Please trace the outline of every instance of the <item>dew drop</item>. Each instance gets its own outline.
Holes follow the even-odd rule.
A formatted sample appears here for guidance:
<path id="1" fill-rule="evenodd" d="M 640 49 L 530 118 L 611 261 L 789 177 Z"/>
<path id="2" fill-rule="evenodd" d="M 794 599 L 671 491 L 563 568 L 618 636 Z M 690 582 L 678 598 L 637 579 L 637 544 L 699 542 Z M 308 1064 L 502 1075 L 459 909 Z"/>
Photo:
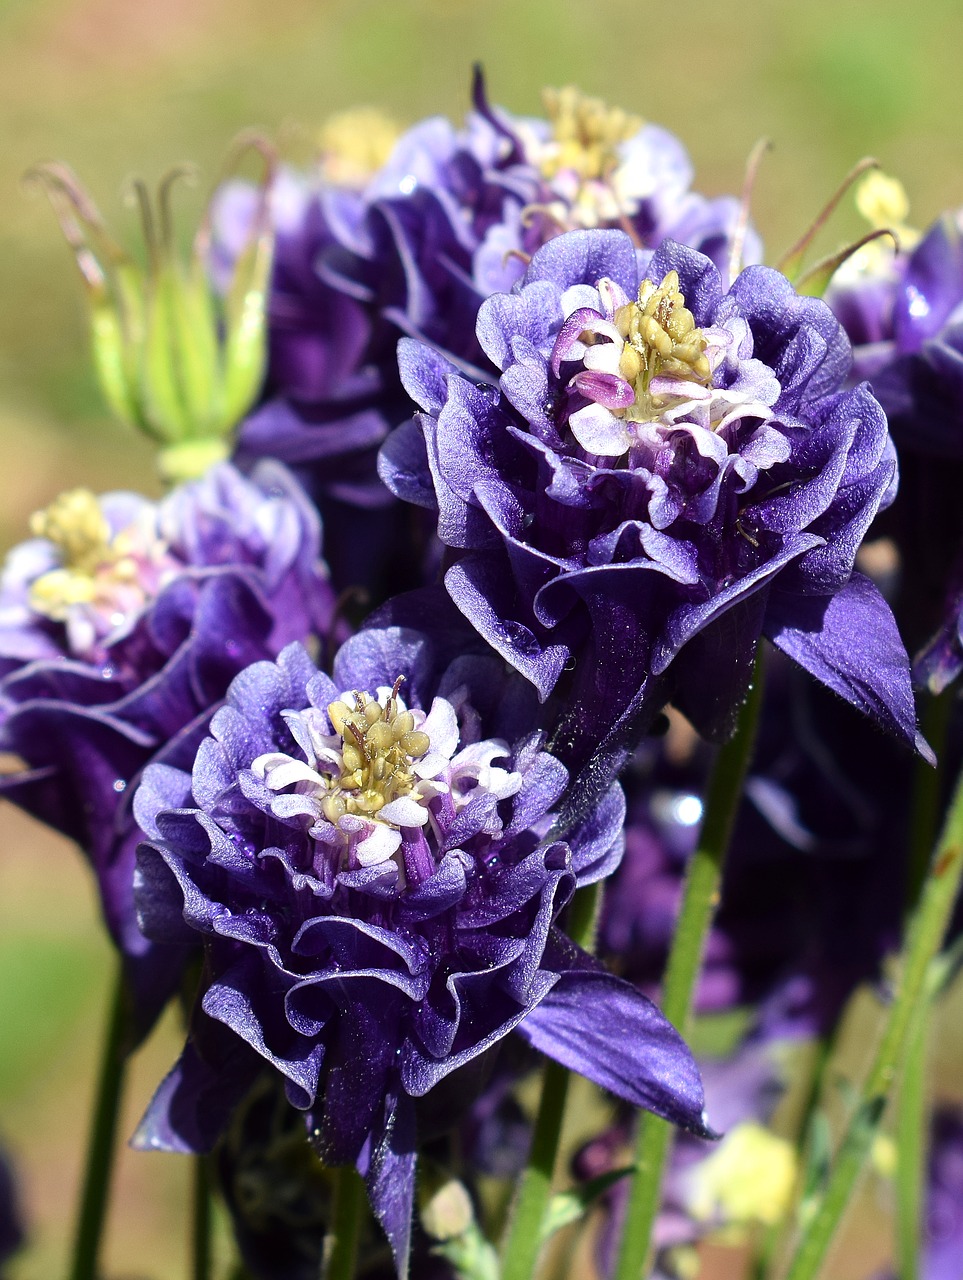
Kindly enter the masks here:
<path id="1" fill-rule="evenodd" d="M 121 793 L 125 791 L 127 786 L 127 782 L 124 779 L 118 778 L 114 780 L 112 787 L 115 793 Z"/>

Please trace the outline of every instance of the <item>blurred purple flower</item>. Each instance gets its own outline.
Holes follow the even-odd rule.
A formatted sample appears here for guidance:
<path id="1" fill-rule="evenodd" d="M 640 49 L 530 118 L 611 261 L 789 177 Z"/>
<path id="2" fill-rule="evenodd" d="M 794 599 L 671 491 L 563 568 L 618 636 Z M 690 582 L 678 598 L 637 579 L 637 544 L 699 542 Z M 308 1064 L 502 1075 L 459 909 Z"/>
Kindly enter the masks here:
<path id="1" fill-rule="evenodd" d="M 0 587 L 0 746 L 22 759 L 23 768 L 0 779 L 2 794 L 81 844 L 94 869 L 108 928 L 125 961 L 138 1029 L 145 1031 L 180 978 L 178 958 L 146 941 L 137 926 L 133 903 L 134 854 L 139 835 L 128 803 L 141 770 L 151 759 L 188 764 L 233 676 L 256 659 L 275 656 L 290 641 L 327 636 L 334 602 L 320 558 L 320 527 L 315 513 L 293 478 L 277 463 L 265 462 L 247 479 L 227 463 L 216 467 L 202 480 L 178 487 L 157 504 L 129 492 L 97 497 L 85 490 L 71 490 L 34 518 L 35 537 L 10 553 Z"/>
<path id="2" fill-rule="evenodd" d="M 308 1132 L 326 1164 L 357 1164 L 403 1274 L 407 1266 L 415 1159 L 414 1101 L 515 1029 L 532 1045 L 632 1102 L 696 1130 L 703 1130 L 701 1084 L 687 1048 L 653 1004 L 568 941 L 555 922 L 576 887 L 606 875 L 621 857 L 624 802 L 616 785 L 564 842 L 552 837 L 553 807 L 568 781 L 565 769 L 543 750 L 537 732 L 509 743 L 498 731 L 511 711 L 511 688 L 497 659 L 466 656 L 439 670 L 428 636 L 392 627 L 361 632 L 340 649 L 332 679 L 318 672 L 299 645 L 286 648 L 275 664 L 257 663 L 236 679 L 190 774 L 162 763 L 146 770 L 134 807 L 149 840 L 139 852 L 138 905 L 145 933 L 168 944 L 204 936 L 206 961 L 202 998 L 184 1055 L 156 1096 L 139 1133 L 139 1145 L 191 1151 L 208 1147 L 264 1059 L 284 1076 L 289 1100 L 307 1112 Z M 500 688 L 493 715 L 481 723 L 472 694 L 489 699 Z"/>

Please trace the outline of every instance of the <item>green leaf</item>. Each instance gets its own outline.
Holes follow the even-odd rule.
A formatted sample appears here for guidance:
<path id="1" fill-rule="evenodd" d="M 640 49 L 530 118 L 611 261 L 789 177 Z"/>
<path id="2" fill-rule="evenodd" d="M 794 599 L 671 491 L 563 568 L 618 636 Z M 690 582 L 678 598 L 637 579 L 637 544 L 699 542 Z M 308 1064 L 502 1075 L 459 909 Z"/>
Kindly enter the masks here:
<path id="1" fill-rule="evenodd" d="M 542 1224 L 540 1239 L 544 1243 L 559 1230 L 579 1220 L 598 1199 L 614 1185 L 635 1171 L 634 1164 L 600 1175 L 577 1188 L 552 1196 Z"/>

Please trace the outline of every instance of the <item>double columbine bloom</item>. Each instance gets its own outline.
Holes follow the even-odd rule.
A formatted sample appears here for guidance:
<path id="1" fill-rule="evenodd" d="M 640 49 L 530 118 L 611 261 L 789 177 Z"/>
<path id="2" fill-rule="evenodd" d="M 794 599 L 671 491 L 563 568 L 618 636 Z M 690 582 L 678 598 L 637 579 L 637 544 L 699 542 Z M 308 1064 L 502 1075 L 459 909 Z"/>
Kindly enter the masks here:
<path id="1" fill-rule="evenodd" d="M 866 385 L 841 390 L 850 361 L 849 343 L 824 303 L 797 295 L 782 275 L 763 267 L 747 267 L 728 289 L 710 259 L 669 241 L 651 255 L 638 252 L 623 232 L 571 232 L 541 249 L 512 293 L 494 296 L 479 308 L 478 337 L 495 370 L 490 384 L 468 379 L 432 349 L 409 342 L 399 348 L 403 377 L 423 413 L 391 438 L 382 451 L 381 475 L 397 495 L 438 510 L 438 535 L 455 554 L 444 579 L 450 596 L 487 642 L 536 685 L 541 696 L 578 700 L 581 709 L 563 736 L 576 744 L 569 759 L 590 759 L 609 725 L 612 743 L 637 735 L 668 700 L 679 706 L 705 737 L 725 737 L 744 694 L 761 633 L 833 689 L 910 743 L 916 736 L 908 663 L 888 606 L 871 582 L 853 569 L 855 551 L 874 516 L 895 494 L 896 463 L 883 412 Z"/>
<path id="2" fill-rule="evenodd" d="M 211 469 L 204 479 L 176 488 L 158 504 L 132 493 L 67 492 L 32 519 L 33 538 L 14 549 L 4 566 L 0 595 L 0 746 L 19 757 L 24 767 L 0 779 L 1 793 L 79 842 L 93 864 L 108 926 L 124 958 L 138 1027 L 145 1030 L 179 980 L 179 957 L 157 952 L 137 928 L 133 904 L 134 851 L 140 835 L 129 806 L 134 786 L 148 760 L 188 763 L 231 679 L 252 661 L 275 656 L 288 642 L 327 636 L 334 600 L 321 560 L 318 516 L 289 474 L 276 463 L 262 463 L 248 479 L 227 463 Z"/>
<path id="3" fill-rule="evenodd" d="M 182 1059 L 159 1092 L 139 1132 L 141 1145 L 194 1151 L 208 1147 L 267 1061 L 284 1076 L 289 1100 L 305 1111 L 308 1133 L 327 1164 L 357 1164 L 403 1273 L 407 1264 L 416 1148 L 416 1102 L 458 1068 L 466 1071 L 510 1032 L 632 1102 L 704 1133 L 702 1088 L 694 1062 L 679 1037 L 645 996 L 610 974 L 563 935 L 557 919 L 576 888 L 609 873 L 621 857 L 624 800 L 614 785 L 589 816 L 558 840 L 552 830 L 568 775 L 534 732 L 511 742 L 500 733 L 511 713 L 511 681 L 498 661 L 487 656 L 438 663 L 430 637 L 400 628 L 364 631 L 341 647 L 332 679 L 318 671 L 299 645 L 283 650 L 276 664 L 256 663 L 235 680 L 190 773 L 164 765 L 148 768 L 136 799 L 137 816 L 149 839 L 139 852 L 139 900 L 143 930 L 158 942 L 204 941 L 206 961 L 200 1006 Z M 494 687 L 504 693 L 493 713 L 482 714 Z"/>

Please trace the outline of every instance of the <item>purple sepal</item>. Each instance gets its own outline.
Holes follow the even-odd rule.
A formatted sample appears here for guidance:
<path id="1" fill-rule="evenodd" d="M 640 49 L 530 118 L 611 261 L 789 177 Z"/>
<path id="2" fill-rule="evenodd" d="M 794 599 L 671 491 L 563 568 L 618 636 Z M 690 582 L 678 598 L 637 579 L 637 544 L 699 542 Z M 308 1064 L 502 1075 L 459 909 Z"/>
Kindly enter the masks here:
<path id="1" fill-rule="evenodd" d="M 688 1047 L 654 1004 L 630 984 L 602 970 L 589 967 L 594 962 L 576 952 L 570 957 L 576 964 L 581 958 L 586 968 L 563 970 L 557 983 L 519 1026 L 518 1033 L 539 1051 L 588 1078 L 624 1100 L 647 1109 L 704 1138 L 714 1136 L 704 1116 L 705 1101 L 700 1074 Z"/>
<path id="2" fill-rule="evenodd" d="M 252 1086 L 263 1066 L 257 1056 L 227 1030 L 195 1013 L 195 1035 L 187 1043 L 178 1061 L 158 1087 L 130 1142 L 136 1150 L 197 1154 L 211 1151 L 224 1130 L 234 1109 Z M 203 1040 L 203 1057 L 197 1044 Z"/>
<path id="3" fill-rule="evenodd" d="M 832 596 L 810 597 L 787 596 L 774 589 L 770 597 L 764 631 L 772 643 L 820 681 L 914 749 L 930 763 L 936 763 L 932 751 L 917 729 L 909 662 L 891 610 L 872 581 L 855 571 L 849 581 Z"/>
<path id="4" fill-rule="evenodd" d="M 371 1208 L 390 1244 L 397 1274 L 403 1280 L 408 1276 L 409 1266 L 417 1152 L 414 1111 L 411 1099 L 402 1091 L 384 1098 L 384 1114 L 375 1130 L 379 1135 L 377 1142 L 372 1138 L 362 1151 L 357 1162 L 358 1171 L 364 1179 Z"/>

